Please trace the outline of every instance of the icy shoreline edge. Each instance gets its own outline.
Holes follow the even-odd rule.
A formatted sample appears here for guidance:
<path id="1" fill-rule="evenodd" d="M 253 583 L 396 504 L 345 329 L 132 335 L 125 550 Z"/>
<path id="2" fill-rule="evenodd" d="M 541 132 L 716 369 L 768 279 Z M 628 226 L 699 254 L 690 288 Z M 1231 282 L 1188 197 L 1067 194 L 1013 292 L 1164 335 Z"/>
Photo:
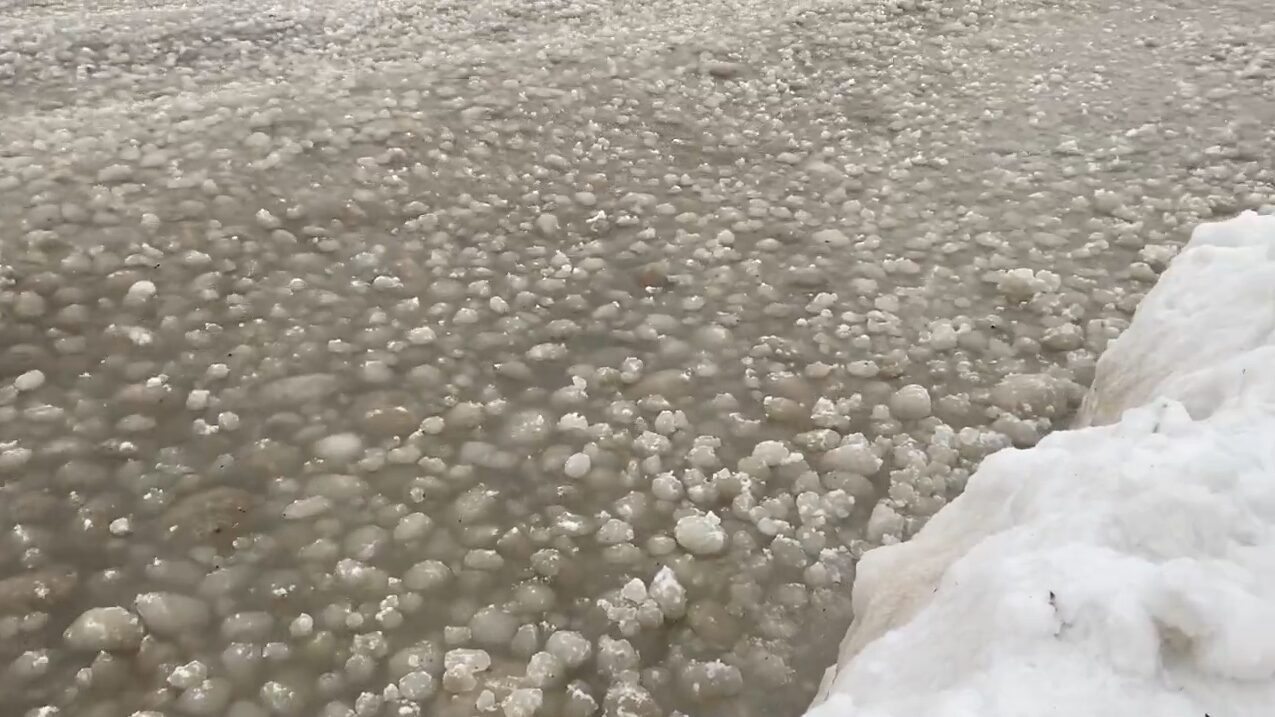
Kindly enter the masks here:
<path id="1" fill-rule="evenodd" d="M 1047 706 L 1059 715 L 1256 716 L 1275 713 L 1275 217 L 1247 212 L 1231 220 L 1202 225 L 1139 307 L 1129 329 L 1105 351 L 1073 429 L 1052 434 L 1028 450 L 1007 449 L 987 458 L 962 494 L 910 541 L 869 551 L 859 565 L 853 596 L 856 617 L 807 717 L 930 717 L 1034 715 Z"/>

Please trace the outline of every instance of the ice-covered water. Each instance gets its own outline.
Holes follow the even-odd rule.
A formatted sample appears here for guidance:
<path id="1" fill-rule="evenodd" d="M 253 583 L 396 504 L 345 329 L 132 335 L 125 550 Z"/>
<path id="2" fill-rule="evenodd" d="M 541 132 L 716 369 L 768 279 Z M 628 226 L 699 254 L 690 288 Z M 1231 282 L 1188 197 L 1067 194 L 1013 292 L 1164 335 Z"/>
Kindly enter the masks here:
<path id="1" fill-rule="evenodd" d="M 906 538 L 955 495 L 982 456 L 1006 444 L 1029 445 L 1071 416 L 1101 352 L 1198 220 L 1274 203 L 1275 54 L 1259 39 L 1275 29 L 1265 4 L 1230 0 L 1198 8 L 1158 2 L 598 2 L 6 3 L 0 5 L 0 685 L 6 715 L 266 715 L 779 715 L 802 711 L 849 620 L 849 585 L 865 548 Z"/>
<path id="2" fill-rule="evenodd" d="M 1076 417 L 1081 428 L 1054 433 L 1029 450 L 1005 450 L 986 459 L 961 494 L 910 541 L 869 551 L 858 564 L 854 593 L 855 619 L 807 717 L 991 717 L 1056 712 L 1107 717 L 1129 715 L 1266 717 L 1275 705 L 1275 583 L 1270 568 L 1275 542 L 1275 383 L 1270 357 L 1275 336 L 1275 217 L 1247 212 L 1234 219 L 1202 225 L 1140 306 L 1129 329 L 1104 352 L 1092 387 Z"/>

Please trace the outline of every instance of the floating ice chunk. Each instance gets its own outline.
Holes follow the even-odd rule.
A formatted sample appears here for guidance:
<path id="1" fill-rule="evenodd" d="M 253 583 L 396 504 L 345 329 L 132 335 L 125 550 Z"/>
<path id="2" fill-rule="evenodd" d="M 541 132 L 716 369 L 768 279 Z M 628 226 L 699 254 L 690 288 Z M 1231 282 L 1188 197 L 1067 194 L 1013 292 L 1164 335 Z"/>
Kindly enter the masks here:
<path id="1" fill-rule="evenodd" d="M 592 653 L 592 646 L 588 639 L 578 632 L 572 631 L 559 630 L 550 635 L 545 644 L 545 651 L 551 654 L 569 668 L 574 668 L 578 667 L 588 660 Z"/>
<path id="2" fill-rule="evenodd" d="M 375 277 L 372 282 L 373 288 L 384 291 L 396 290 L 403 287 L 403 281 L 396 276 L 382 274 Z"/>
<path id="3" fill-rule="evenodd" d="M 211 618 L 211 612 L 207 604 L 197 598 L 170 592 L 151 592 L 138 595 L 135 601 L 135 608 L 148 629 L 160 635 L 174 636 L 199 630 L 208 624 Z"/>
<path id="4" fill-rule="evenodd" d="M 820 397 L 815 403 L 811 410 L 811 420 L 815 425 L 825 428 L 840 428 L 849 425 L 849 419 L 840 411 L 835 403 L 826 397 Z"/>
<path id="5" fill-rule="evenodd" d="M 613 679 L 638 667 L 640 661 L 637 651 L 627 639 L 613 639 L 606 635 L 602 635 L 599 640 L 598 646 L 597 665 L 600 671 Z"/>
<path id="6" fill-rule="evenodd" d="M 678 580 L 675 574 L 669 567 L 665 566 L 654 577 L 649 588 L 649 593 L 669 621 L 679 619 L 685 615 L 687 598 L 687 594 L 685 589 Z"/>
<path id="7" fill-rule="evenodd" d="M 1031 416 L 1056 416 L 1067 410 L 1074 389 L 1078 398 L 1079 388 L 1070 382 L 1047 374 L 1015 374 L 1006 377 L 992 390 L 991 397 L 995 406 L 1024 417 Z"/>
<path id="8" fill-rule="evenodd" d="M 737 695 L 743 689 L 743 677 L 740 668 L 718 661 L 708 662 L 690 661 L 678 676 L 684 688 L 696 700 L 705 701 Z"/>
<path id="9" fill-rule="evenodd" d="M 873 451 L 870 445 L 862 434 L 853 434 L 844 439 L 841 445 L 825 453 L 822 459 L 823 466 L 830 470 L 841 470 L 868 476 L 875 474 L 881 467 L 882 461 Z"/>
<path id="10" fill-rule="evenodd" d="M 131 178 L 133 174 L 133 170 L 130 166 L 122 164 L 114 164 L 105 167 L 98 171 L 97 176 L 97 181 L 103 183 L 116 183 L 125 181 Z"/>
<path id="11" fill-rule="evenodd" d="M 289 634 L 297 638 L 301 638 L 309 636 L 313 632 L 314 626 L 314 620 L 312 616 L 307 613 L 300 613 L 289 625 Z"/>
<path id="12" fill-rule="evenodd" d="M 890 407 L 892 415 L 900 420 L 909 421 L 922 419 L 931 415 L 932 407 L 930 394 L 926 388 L 912 383 L 899 389 L 890 397 Z"/>
<path id="13" fill-rule="evenodd" d="M 31 449 L 23 447 L 11 447 L 0 450 L 0 472 L 11 472 L 19 469 L 26 465 L 34 454 Z"/>
<path id="14" fill-rule="evenodd" d="M 536 688 L 516 688 L 502 701 L 501 707 L 505 717 L 532 717 L 541 707 L 543 700 L 542 691 Z"/>
<path id="15" fill-rule="evenodd" d="M 363 440 L 356 434 L 347 432 L 330 435 L 321 439 L 314 444 L 314 453 L 318 457 L 338 465 L 344 465 L 351 462 L 363 452 Z"/>
<path id="16" fill-rule="evenodd" d="M 633 443 L 634 448 L 640 455 L 658 455 L 663 454 L 669 451 L 672 445 L 671 441 L 667 437 L 651 431 L 644 431 Z"/>
<path id="17" fill-rule="evenodd" d="M 535 221 L 536 227 L 543 236 L 550 237 L 556 235 L 559 229 L 559 219 L 553 214 L 546 213 L 538 216 Z"/>
<path id="18" fill-rule="evenodd" d="M 469 625 L 472 637 L 478 644 L 493 647 L 505 647 L 513 637 L 519 625 L 517 620 L 505 610 L 492 606 L 488 606 L 477 611 L 471 619 Z"/>
<path id="19" fill-rule="evenodd" d="M 401 517 L 393 531 L 393 536 L 396 541 L 403 542 L 422 539 L 430 531 L 434 522 L 424 513 L 416 512 Z"/>
<path id="20" fill-rule="evenodd" d="M 416 345 L 422 345 L 431 343 L 435 341 L 437 337 L 435 331 L 429 327 L 416 327 L 408 331 L 407 336 L 409 342 Z"/>
<path id="21" fill-rule="evenodd" d="M 148 280 L 139 280 L 131 285 L 126 294 L 124 299 L 125 305 L 135 306 L 143 304 L 156 296 L 157 292 L 157 288 L 154 283 Z"/>
<path id="22" fill-rule="evenodd" d="M 545 651 L 534 653 L 529 661 L 526 670 L 527 679 L 533 686 L 542 688 L 556 686 L 564 679 L 567 669 L 565 663 L 558 657 L 552 653 Z"/>
<path id="23" fill-rule="evenodd" d="M 634 537 L 634 531 L 630 523 L 612 517 L 602 524 L 595 535 L 596 540 L 601 544 L 610 545 L 631 541 Z"/>
<path id="24" fill-rule="evenodd" d="M 193 411 L 203 411 L 209 406 L 210 391 L 203 389 L 194 389 L 187 395 L 186 405 L 187 409 Z"/>
<path id="25" fill-rule="evenodd" d="M 177 699 L 177 711 L 197 717 L 214 717 L 221 714 L 226 714 L 225 710 L 233 697 L 234 689 L 229 680 L 217 677 L 213 677 L 188 687 Z"/>
<path id="26" fill-rule="evenodd" d="M 40 369 L 33 369 L 21 374 L 13 380 L 13 385 L 18 391 L 27 392 L 35 390 L 41 387 L 45 382 L 45 375 Z"/>
<path id="27" fill-rule="evenodd" d="M 426 671 L 417 670 L 408 673 L 399 679 L 397 684 L 401 696 L 411 701 L 423 702 L 431 698 L 436 690 L 436 683 L 434 677 Z"/>
<path id="28" fill-rule="evenodd" d="M 307 520 L 327 512 L 331 507 L 331 502 L 326 496 L 310 496 L 295 500 L 283 509 L 282 517 L 287 520 Z"/>
<path id="29" fill-rule="evenodd" d="M 507 439 L 515 443 L 527 445 L 541 442 L 549 435 L 553 423 L 550 418 L 545 412 L 538 410 L 524 410 L 513 414 L 507 421 L 505 427 L 505 434 Z"/>
<path id="30" fill-rule="evenodd" d="M 564 474 L 568 477 L 574 479 L 579 479 L 584 477 L 590 471 L 592 462 L 589 456 L 585 453 L 580 452 L 570 455 L 564 464 Z"/>
<path id="31" fill-rule="evenodd" d="M 1028 268 L 1018 268 L 1004 272 L 997 281 L 997 289 L 1008 298 L 1019 300 L 1029 299 L 1040 293 L 1058 290 L 1061 286 L 1061 280 L 1058 275 L 1046 270 L 1033 271 Z"/>
<path id="32" fill-rule="evenodd" d="M 492 663 L 490 655 L 484 650 L 477 649 L 457 648 L 447 652 L 444 657 L 444 672 L 442 682 L 444 689 L 454 693 L 467 692 L 476 688 L 478 683 L 476 675 L 489 669 Z"/>
<path id="33" fill-rule="evenodd" d="M 262 702 L 274 713 L 280 715 L 296 715 L 304 703 L 304 696 L 291 686 L 277 681 L 266 681 L 259 690 L 258 694 Z"/>
<path id="34" fill-rule="evenodd" d="M 258 225 L 265 229 L 279 229 L 282 225 L 282 221 L 266 209 L 262 208 L 257 211 L 255 215 L 255 219 Z"/>
<path id="35" fill-rule="evenodd" d="M 659 705 L 649 691 L 635 681 L 629 680 L 620 680 L 611 684 L 606 693 L 603 702 L 603 710 L 606 715 L 614 715 L 618 717 L 651 717 L 661 713 Z"/>
<path id="36" fill-rule="evenodd" d="M 595 698 L 590 694 L 588 685 L 582 681 L 578 680 L 569 684 L 566 689 L 566 696 L 563 706 L 563 717 L 591 717 L 598 713 L 598 704 Z"/>
<path id="37" fill-rule="evenodd" d="M 752 452 L 752 456 L 768 466 L 773 467 L 784 464 L 789 458 L 791 454 L 790 450 L 783 442 L 771 440 L 758 443 L 754 448 Z"/>
<path id="38" fill-rule="evenodd" d="M 620 595 L 623 599 L 632 603 L 640 603 L 648 599 L 648 594 L 646 586 L 640 579 L 635 578 L 627 582 L 620 592 Z"/>
<path id="39" fill-rule="evenodd" d="M 957 346 L 959 336 L 957 331 L 950 321 L 940 320 L 931 324 L 928 342 L 930 346 L 937 351 L 945 351 L 953 349 Z"/>
<path id="40" fill-rule="evenodd" d="M 207 666 L 196 660 L 174 668 L 167 677 L 167 683 L 179 689 L 189 689 L 202 683 L 207 678 L 208 672 Z"/>
<path id="41" fill-rule="evenodd" d="M 865 359 L 851 362 L 847 364 L 846 369 L 851 375 L 860 378 L 871 378 L 877 376 L 880 372 L 880 366 L 874 361 Z"/>
<path id="42" fill-rule="evenodd" d="M 103 651 L 124 651 L 137 649 L 145 632 L 137 615 L 122 607 L 114 606 L 89 609 L 82 613 L 65 631 L 64 637 L 68 645 L 73 649 L 92 652 Z"/>
<path id="43" fill-rule="evenodd" d="M 656 476 L 652 481 L 652 493 L 657 499 L 672 502 L 679 500 L 685 493 L 683 484 L 672 473 L 663 473 Z"/>
<path id="44" fill-rule="evenodd" d="M 1068 351 L 1080 348 L 1084 343 L 1084 333 L 1078 326 L 1072 323 L 1063 323 L 1045 331 L 1041 339 L 1041 344 L 1047 348 L 1057 351 Z"/>
<path id="45" fill-rule="evenodd" d="M 678 544 L 691 553 L 697 555 L 713 555 L 722 552 L 726 547 L 727 535 L 721 524 L 721 519 L 714 514 L 697 513 L 680 518 L 675 526 L 674 534 Z"/>

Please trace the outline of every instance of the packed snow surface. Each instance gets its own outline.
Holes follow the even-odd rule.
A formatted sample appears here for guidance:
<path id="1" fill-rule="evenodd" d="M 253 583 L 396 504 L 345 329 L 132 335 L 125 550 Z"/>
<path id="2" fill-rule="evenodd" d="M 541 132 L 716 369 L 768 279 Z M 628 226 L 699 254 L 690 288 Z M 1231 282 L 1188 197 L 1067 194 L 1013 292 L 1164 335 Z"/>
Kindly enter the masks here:
<path id="1" fill-rule="evenodd" d="M 1203 225 L 1141 305 L 1130 327 L 1105 353 L 1079 417 L 1077 430 L 1054 433 L 1029 450 L 1007 449 L 987 458 L 959 496 L 909 542 L 870 550 L 859 563 L 853 598 L 857 617 L 808 717 L 937 717 L 1058 714 L 1258 717 L 1275 711 L 1275 365 L 1275 217 L 1246 213 L 1229 221 Z"/>

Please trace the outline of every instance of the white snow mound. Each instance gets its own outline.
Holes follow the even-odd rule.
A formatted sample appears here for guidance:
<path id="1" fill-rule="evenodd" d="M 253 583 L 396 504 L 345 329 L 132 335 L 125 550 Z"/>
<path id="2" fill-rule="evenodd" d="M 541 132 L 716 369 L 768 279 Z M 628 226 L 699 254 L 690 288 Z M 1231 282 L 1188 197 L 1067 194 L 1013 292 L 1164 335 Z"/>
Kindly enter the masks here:
<path id="1" fill-rule="evenodd" d="M 1105 353 L 1074 430 L 1054 433 L 1029 450 L 1006 450 L 987 458 L 964 492 L 909 542 L 871 550 L 861 561 L 853 593 L 856 621 L 843 641 L 839 663 L 828 671 L 807 717 L 966 717 L 1031 716 L 1267 717 L 1275 713 L 1275 216 L 1246 215 L 1201 227 L 1140 306 L 1130 327 Z"/>

